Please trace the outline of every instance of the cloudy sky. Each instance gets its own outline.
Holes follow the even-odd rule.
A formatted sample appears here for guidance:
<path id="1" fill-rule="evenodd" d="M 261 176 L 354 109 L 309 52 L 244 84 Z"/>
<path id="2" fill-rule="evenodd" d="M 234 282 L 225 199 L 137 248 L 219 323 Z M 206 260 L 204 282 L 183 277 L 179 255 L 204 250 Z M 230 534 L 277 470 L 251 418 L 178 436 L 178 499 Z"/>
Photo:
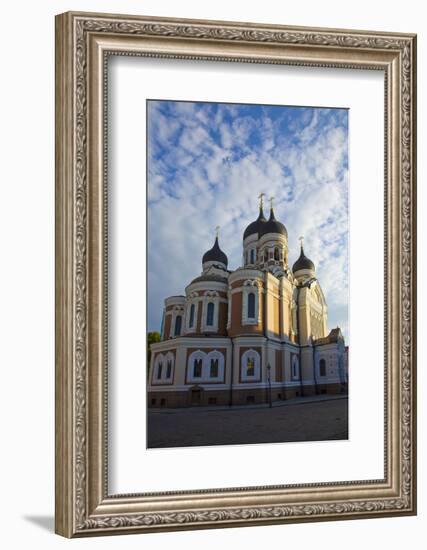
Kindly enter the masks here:
<path id="1" fill-rule="evenodd" d="M 348 110 L 338 109 L 160 101 L 148 101 L 148 330 L 160 330 L 163 302 L 167 296 L 184 294 L 184 287 L 201 272 L 202 254 L 213 245 L 216 225 L 220 226 L 220 245 L 229 258 L 229 270 L 242 264 L 242 238 L 245 227 L 258 216 L 258 195 L 262 192 L 274 197 L 275 215 L 287 227 L 289 239 L 289 259 L 291 266 L 299 255 L 299 236 L 303 235 L 305 254 L 315 262 L 317 275 L 327 300 L 329 329 L 339 325 L 348 339 Z"/>

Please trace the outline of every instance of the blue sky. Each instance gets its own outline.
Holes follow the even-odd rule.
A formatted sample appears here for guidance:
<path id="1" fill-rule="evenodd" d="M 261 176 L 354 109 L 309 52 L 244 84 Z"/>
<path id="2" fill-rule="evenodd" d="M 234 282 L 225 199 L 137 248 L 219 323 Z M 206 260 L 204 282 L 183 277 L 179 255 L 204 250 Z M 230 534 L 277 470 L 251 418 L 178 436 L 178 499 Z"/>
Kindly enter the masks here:
<path id="1" fill-rule="evenodd" d="M 299 236 L 304 235 L 305 253 L 315 262 L 317 275 L 327 300 L 329 329 L 339 325 L 348 339 L 348 110 L 340 109 L 163 101 L 149 100 L 148 105 L 148 330 L 159 330 L 164 300 L 167 296 L 183 294 L 186 285 L 201 272 L 202 254 L 213 245 L 216 225 L 220 226 L 220 245 L 229 258 L 229 270 L 242 264 L 242 240 L 244 228 L 258 216 L 258 195 L 262 192 L 274 197 L 276 217 L 287 227 L 289 239 L 289 260 L 292 265 L 299 255 Z"/>

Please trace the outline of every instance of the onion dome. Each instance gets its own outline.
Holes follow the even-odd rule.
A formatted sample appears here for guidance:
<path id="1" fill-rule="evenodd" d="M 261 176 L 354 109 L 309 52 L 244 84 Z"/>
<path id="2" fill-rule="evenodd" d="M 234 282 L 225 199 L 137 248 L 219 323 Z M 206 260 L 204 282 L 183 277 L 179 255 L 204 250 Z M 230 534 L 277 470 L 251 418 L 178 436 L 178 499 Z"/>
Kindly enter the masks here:
<path id="1" fill-rule="evenodd" d="M 287 237 L 288 235 L 286 227 L 280 222 L 275 218 L 274 211 L 271 207 L 270 213 L 270 217 L 267 222 L 263 224 L 260 232 L 260 236 L 270 233 L 274 233 L 283 235 Z"/>
<path id="2" fill-rule="evenodd" d="M 259 214 L 258 218 L 254 221 L 248 225 L 244 232 L 243 239 L 244 240 L 248 237 L 254 234 L 260 234 L 261 230 L 263 226 L 267 221 L 264 215 L 263 211 L 263 207 L 262 202 L 260 205 Z"/>
<path id="3" fill-rule="evenodd" d="M 202 262 L 204 264 L 208 262 L 214 262 L 223 264 L 227 268 L 228 263 L 228 259 L 225 253 L 220 249 L 218 241 L 218 236 L 216 236 L 215 242 L 212 248 L 203 255 Z"/>
<path id="4" fill-rule="evenodd" d="M 296 261 L 293 265 L 293 273 L 295 273 L 302 270 L 308 270 L 315 271 L 315 266 L 313 262 L 308 258 L 305 256 L 303 246 L 301 243 L 301 250 L 299 258 Z"/>

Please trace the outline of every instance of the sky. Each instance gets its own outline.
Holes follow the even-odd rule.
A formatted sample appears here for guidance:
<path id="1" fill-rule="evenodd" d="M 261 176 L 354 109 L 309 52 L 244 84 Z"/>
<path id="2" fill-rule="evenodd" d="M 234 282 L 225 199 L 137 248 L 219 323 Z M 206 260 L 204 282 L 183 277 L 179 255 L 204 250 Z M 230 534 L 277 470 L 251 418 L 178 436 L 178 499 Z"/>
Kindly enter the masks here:
<path id="1" fill-rule="evenodd" d="M 325 295 L 328 307 L 328 329 L 340 326 L 348 343 L 348 111 L 344 109 L 149 100 L 147 104 L 148 250 L 148 330 L 160 330 L 164 299 L 171 295 L 185 295 L 185 288 L 202 270 L 201 257 L 214 244 L 215 226 L 219 226 L 219 244 L 228 257 L 228 269 L 233 270 L 242 265 L 242 242 L 244 229 L 258 216 L 260 192 L 266 193 L 265 215 L 268 215 L 268 197 L 273 196 L 275 215 L 288 229 L 289 262 L 291 266 L 299 255 L 299 236 L 304 236 L 304 252 L 315 263 L 317 276 Z"/>

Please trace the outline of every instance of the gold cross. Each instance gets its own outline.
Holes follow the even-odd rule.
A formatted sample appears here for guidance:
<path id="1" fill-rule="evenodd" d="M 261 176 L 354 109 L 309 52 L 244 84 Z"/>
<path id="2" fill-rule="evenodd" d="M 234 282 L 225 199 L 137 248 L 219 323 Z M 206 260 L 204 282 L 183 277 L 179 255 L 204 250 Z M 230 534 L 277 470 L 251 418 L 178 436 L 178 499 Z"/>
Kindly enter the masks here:
<path id="1" fill-rule="evenodd" d="M 300 241 L 301 245 L 301 249 L 303 249 L 303 245 L 304 237 L 302 236 L 300 236 L 298 240 Z"/>
<path id="2" fill-rule="evenodd" d="M 263 206 L 263 199 L 265 195 L 265 193 L 260 193 L 260 195 L 258 197 L 260 201 L 260 208 L 264 207 Z"/>
<path id="3" fill-rule="evenodd" d="M 219 234 L 220 226 L 216 226 L 215 229 L 216 234 L 216 238 L 218 238 Z"/>
<path id="4" fill-rule="evenodd" d="M 273 209 L 273 204 L 274 198 L 273 196 L 269 198 L 270 202 L 270 208 Z"/>

